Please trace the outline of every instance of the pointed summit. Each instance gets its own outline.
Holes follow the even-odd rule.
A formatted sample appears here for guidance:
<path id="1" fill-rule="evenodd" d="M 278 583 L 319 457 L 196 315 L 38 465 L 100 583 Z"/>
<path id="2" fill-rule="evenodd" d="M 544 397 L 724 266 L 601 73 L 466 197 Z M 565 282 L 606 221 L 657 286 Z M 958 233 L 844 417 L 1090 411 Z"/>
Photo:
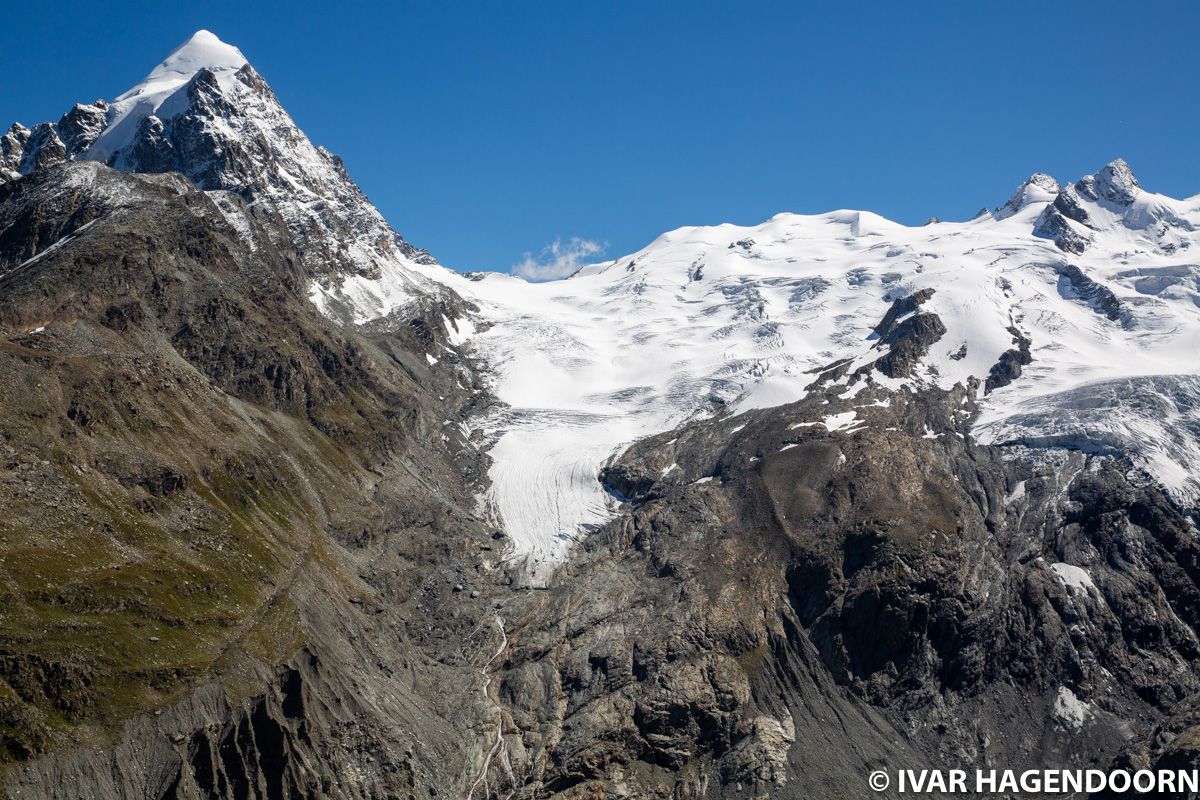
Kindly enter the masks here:
<path id="1" fill-rule="evenodd" d="M 144 119 L 152 115 L 165 116 L 160 110 L 167 105 L 166 111 L 177 111 L 171 107 L 181 104 L 169 102 L 200 70 L 209 70 L 223 84 L 249 62 L 239 49 L 224 42 L 207 30 L 199 30 L 174 50 L 138 84 L 117 97 L 108 111 L 108 125 L 89 150 L 88 159 L 107 161 L 111 154 L 128 145 L 136 134 Z"/>
<path id="2" fill-rule="evenodd" d="M 183 83 L 201 69 L 206 67 L 214 72 L 239 69 L 248 62 L 239 49 L 222 41 L 212 33 L 203 29 L 196 32 L 177 48 L 160 64 L 150 73 L 140 86 L 153 81 L 169 80 L 172 75 L 182 78 Z"/>
<path id="3" fill-rule="evenodd" d="M 249 202 L 282 221 L 301 266 L 314 281 L 310 293 L 323 311 L 340 319 L 360 321 L 383 315 L 412 298 L 426 294 L 431 284 L 419 270 L 437 264 L 428 253 L 409 244 L 390 226 L 350 177 L 341 159 L 310 141 L 287 113 L 265 79 L 250 66 L 241 50 L 200 29 L 177 47 L 139 83 L 110 104 L 77 105 L 56 123 L 43 123 L 32 128 L 17 126 L 0 137 L 0 185 L 67 160 L 92 160 L 121 171 L 147 173 L 179 172 L 201 190 L 214 192 L 219 204 Z M 234 209 L 234 226 L 246 225 Z"/>
<path id="4" fill-rule="evenodd" d="M 1079 193 L 1091 200 L 1103 200 L 1123 206 L 1130 205 L 1141 190 L 1140 184 L 1127 162 L 1118 158 L 1093 175 L 1084 178 L 1077 182 L 1076 187 Z"/>

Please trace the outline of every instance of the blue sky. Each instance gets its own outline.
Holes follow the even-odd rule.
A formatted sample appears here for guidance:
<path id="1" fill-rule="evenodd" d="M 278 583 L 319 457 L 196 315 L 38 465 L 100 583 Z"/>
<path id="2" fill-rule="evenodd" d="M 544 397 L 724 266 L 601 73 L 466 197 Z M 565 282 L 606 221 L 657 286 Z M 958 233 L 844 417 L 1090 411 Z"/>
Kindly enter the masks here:
<path id="1" fill-rule="evenodd" d="M 242 49 L 311 138 L 343 156 L 351 173 L 401 234 L 455 268 L 507 270 L 555 241 L 569 255 L 572 239 L 601 243 L 611 257 L 636 250 L 664 231 L 684 225 L 758 222 L 780 211 L 819 212 L 844 207 L 869 209 L 907 224 L 969 217 L 982 205 L 1000 205 L 1018 182 L 1037 169 L 1071 180 L 1124 156 L 1148 189 L 1178 196 L 1200 194 L 1200 103 L 1194 56 L 1200 31 L 1198 2 L 816 3 L 609 2 L 227 3 L 198 3 L 19 4 L 7 10 L 0 37 L 0 124 L 57 119 L 73 102 L 113 97 L 136 82 L 194 30 L 205 27 Z"/>

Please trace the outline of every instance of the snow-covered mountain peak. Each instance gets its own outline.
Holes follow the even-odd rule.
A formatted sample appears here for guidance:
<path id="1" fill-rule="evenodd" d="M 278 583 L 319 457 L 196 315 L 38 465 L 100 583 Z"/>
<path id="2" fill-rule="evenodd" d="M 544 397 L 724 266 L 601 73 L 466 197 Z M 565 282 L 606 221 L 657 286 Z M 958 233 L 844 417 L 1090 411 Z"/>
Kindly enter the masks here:
<path id="1" fill-rule="evenodd" d="M 152 115 L 162 117 L 178 112 L 186 105 L 185 98 L 178 95 L 201 70 L 207 70 L 225 84 L 233 80 L 233 75 L 249 62 L 239 49 L 223 42 L 208 30 L 199 30 L 178 47 L 139 83 L 117 97 L 108 109 L 107 123 L 103 132 L 88 149 L 86 158 L 107 162 L 114 153 L 129 146 L 137 135 L 144 119 Z"/>
<path id="2" fill-rule="evenodd" d="M 287 226 L 286 245 L 294 248 L 313 282 L 311 297 L 324 312 L 341 319 L 361 321 L 382 315 L 411 299 L 440 289 L 421 272 L 437 263 L 425 252 L 410 245 L 390 227 L 348 175 L 341 159 L 309 141 L 241 51 L 202 29 L 184 42 L 142 80 L 110 104 L 77 105 L 57 123 L 43 123 L 30 129 L 15 126 L 0 139 L 0 184 L 65 160 L 88 159 L 130 172 L 180 172 L 205 191 L 235 193 L 256 213 L 274 214 Z M 218 203 L 237 218 L 238 204 Z M 229 219 L 236 228 L 245 220 Z"/>
<path id="3" fill-rule="evenodd" d="M 186 78 L 194 74 L 202 68 L 207 68 L 215 72 L 225 70 L 237 70 L 247 63 L 247 59 L 237 47 L 224 42 L 208 30 L 201 29 L 196 32 L 177 48 L 157 67 L 150 74 L 143 83 L 166 79 L 171 73 Z"/>
<path id="4" fill-rule="evenodd" d="M 1133 203 L 1141 191 L 1141 186 L 1127 162 L 1122 159 L 1116 159 L 1093 175 L 1084 178 L 1077 182 L 1076 187 L 1080 194 L 1093 201 L 1102 200 L 1122 206 L 1127 206 Z"/>
<path id="5" fill-rule="evenodd" d="M 1061 190 L 1059 182 L 1051 176 L 1040 171 L 1032 175 L 1019 186 L 1001 209 L 997 212 L 997 216 L 1002 218 L 1016 214 L 1031 204 L 1052 202 Z"/>
<path id="6" fill-rule="evenodd" d="M 1151 250 L 1169 254 L 1191 247 L 1193 242 L 1186 234 L 1194 230 L 1193 211 L 1187 203 L 1143 189 L 1129 165 L 1123 159 L 1117 159 L 1095 173 L 1063 187 L 1038 217 L 1034 228 L 1037 235 L 1050 239 L 1063 251 L 1077 255 L 1096 245 L 1117 250 Z"/>

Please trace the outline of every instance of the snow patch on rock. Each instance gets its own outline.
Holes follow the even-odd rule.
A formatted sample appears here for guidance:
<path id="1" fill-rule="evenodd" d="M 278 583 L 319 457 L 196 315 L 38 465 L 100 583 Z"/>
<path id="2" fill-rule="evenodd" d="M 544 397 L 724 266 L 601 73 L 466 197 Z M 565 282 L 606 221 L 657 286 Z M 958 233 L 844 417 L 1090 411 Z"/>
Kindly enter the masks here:
<path id="1" fill-rule="evenodd" d="M 1051 569 L 1060 580 L 1070 589 L 1087 594 L 1089 589 L 1097 589 L 1090 575 L 1085 569 L 1062 562 L 1051 563 Z"/>

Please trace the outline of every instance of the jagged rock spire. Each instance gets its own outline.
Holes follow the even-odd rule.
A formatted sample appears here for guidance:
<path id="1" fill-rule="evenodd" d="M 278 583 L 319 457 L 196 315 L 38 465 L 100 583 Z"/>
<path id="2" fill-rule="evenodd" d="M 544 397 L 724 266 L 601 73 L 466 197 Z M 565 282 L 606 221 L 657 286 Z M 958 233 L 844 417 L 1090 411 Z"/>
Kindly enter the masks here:
<path id="1" fill-rule="evenodd" d="M 1082 196 L 1094 201 L 1103 200 L 1123 206 L 1130 205 L 1141 190 L 1140 184 L 1127 162 L 1122 159 L 1116 159 L 1093 175 L 1085 177 L 1076 183 L 1076 188 Z"/>

